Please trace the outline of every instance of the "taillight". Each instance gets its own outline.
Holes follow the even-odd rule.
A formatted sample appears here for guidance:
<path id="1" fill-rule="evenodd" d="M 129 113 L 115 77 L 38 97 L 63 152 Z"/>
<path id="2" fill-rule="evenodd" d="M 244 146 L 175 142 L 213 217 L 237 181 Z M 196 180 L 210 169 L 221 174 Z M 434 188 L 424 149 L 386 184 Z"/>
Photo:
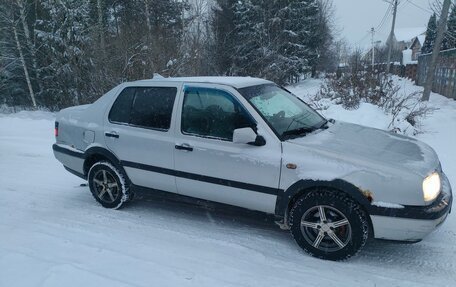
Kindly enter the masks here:
<path id="1" fill-rule="evenodd" d="M 54 131 L 55 137 L 58 137 L 58 133 L 59 129 L 58 131 L 59 127 L 59 123 L 57 122 L 55 122 L 55 130 Z"/>

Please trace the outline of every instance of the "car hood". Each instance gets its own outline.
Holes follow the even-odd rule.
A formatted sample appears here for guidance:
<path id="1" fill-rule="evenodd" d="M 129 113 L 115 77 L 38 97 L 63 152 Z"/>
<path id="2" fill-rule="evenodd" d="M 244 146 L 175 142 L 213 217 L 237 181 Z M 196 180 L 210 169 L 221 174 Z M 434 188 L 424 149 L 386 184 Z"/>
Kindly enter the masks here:
<path id="1" fill-rule="evenodd" d="M 327 153 L 331 153 L 342 159 L 353 162 L 353 160 L 360 161 L 368 165 L 375 163 L 414 172 L 424 177 L 439 167 L 439 163 L 438 156 L 431 147 L 415 139 L 385 131 L 354 124 L 337 121 L 330 125 L 328 129 L 315 132 L 304 137 L 289 140 L 290 143 L 300 145 Z"/>

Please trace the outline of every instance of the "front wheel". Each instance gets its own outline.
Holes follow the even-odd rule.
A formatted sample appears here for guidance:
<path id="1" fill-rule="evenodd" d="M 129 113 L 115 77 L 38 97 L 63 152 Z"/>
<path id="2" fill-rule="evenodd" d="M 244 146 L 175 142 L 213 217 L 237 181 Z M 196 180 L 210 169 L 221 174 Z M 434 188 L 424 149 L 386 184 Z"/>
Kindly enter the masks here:
<path id="1" fill-rule="evenodd" d="M 294 205 L 291 210 L 290 219 L 291 232 L 295 240 L 301 248 L 311 255 L 318 258 L 337 261 L 346 259 L 356 254 L 365 244 L 367 240 L 369 229 L 367 218 L 365 213 L 355 201 L 344 194 L 336 191 L 315 191 L 307 194 L 300 198 Z"/>
<path id="2" fill-rule="evenodd" d="M 106 161 L 101 161 L 94 164 L 90 169 L 88 173 L 88 183 L 93 196 L 103 207 L 107 208 L 118 209 L 123 206 L 123 204 L 129 201 L 132 196 L 130 192 L 129 185 L 125 178 L 126 178 L 120 170 L 110 163 Z"/>

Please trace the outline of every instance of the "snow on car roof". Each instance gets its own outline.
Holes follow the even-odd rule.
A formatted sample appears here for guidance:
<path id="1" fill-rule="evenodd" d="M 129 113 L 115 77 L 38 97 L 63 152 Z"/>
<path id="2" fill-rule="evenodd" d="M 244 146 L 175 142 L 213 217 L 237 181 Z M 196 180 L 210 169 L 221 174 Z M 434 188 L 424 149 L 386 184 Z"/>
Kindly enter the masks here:
<path id="1" fill-rule="evenodd" d="M 139 82 L 152 81 L 150 82 L 157 81 L 168 81 L 177 82 L 198 83 L 208 83 L 228 85 L 237 88 L 241 88 L 249 86 L 264 84 L 273 83 L 270 81 L 259 78 L 249 77 L 242 77 L 220 76 L 209 76 L 207 77 L 180 77 L 160 78 L 156 78 L 147 80 L 143 80 Z"/>

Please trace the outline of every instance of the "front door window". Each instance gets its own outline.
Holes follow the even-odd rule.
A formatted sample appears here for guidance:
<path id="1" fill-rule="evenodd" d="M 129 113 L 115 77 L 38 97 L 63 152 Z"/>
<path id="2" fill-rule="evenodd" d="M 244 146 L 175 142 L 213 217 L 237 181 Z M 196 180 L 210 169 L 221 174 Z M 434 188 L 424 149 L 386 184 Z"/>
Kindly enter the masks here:
<path id="1" fill-rule="evenodd" d="M 233 135 L 233 131 L 238 128 L 253 127 L 253 120 L 238 101 L 230 94 L 224 91 L 208 88 L 187 88 L 184 95 L 181 130 L 185 134 L 193 135 L 202 137 L 213 138 L 228 141 L 232 141 Z"/>

